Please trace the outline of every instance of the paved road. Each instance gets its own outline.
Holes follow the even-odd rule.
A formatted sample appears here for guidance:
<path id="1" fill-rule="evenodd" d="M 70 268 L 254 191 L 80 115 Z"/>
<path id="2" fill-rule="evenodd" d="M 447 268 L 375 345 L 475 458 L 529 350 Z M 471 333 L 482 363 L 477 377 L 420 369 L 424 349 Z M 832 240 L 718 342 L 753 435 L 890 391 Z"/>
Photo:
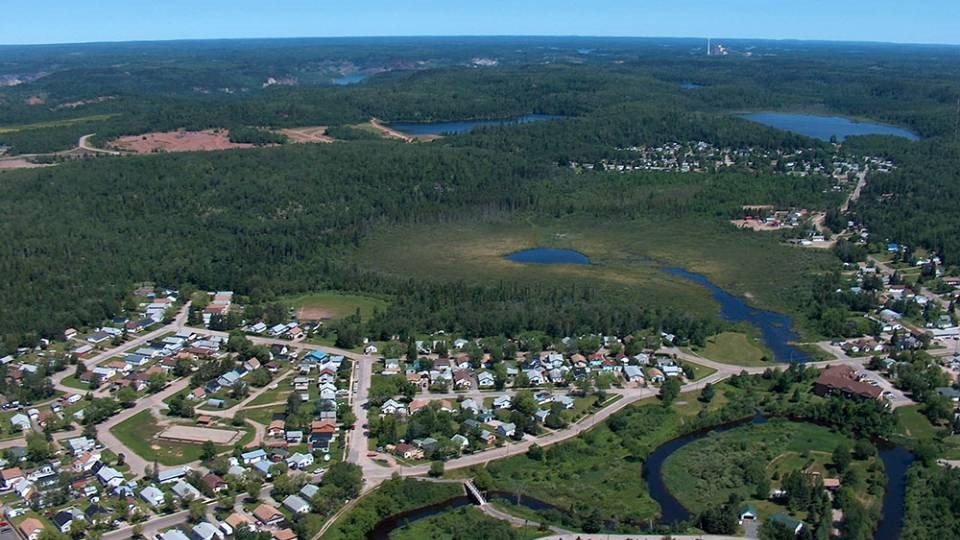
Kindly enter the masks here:
<path id="1" fill-rule="evenodd" d="M 116 156 L 123 154 L 118 151 L 99 148 L 90 145 L 89 139 L 96 135 L 94 133 L 81 136 L 78 142 L 78 149 L 96 153 Z"/>

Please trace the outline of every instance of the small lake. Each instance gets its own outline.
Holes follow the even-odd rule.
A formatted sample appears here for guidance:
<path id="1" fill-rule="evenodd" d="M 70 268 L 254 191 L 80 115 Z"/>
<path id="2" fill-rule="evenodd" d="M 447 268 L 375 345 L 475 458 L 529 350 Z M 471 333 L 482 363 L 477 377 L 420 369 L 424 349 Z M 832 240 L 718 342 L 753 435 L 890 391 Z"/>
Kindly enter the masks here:
<path id="1" fill-rule="evenodd" d="M 477 128 L 527 124 L 532 123 L 560 119 L 564 117 L 553 115 L 531 114 L 511 118 L 488 120 L 473 120 L 446 122 L 420 123 L 404 122 L 391 123 L 389 127 L 408 135 L 414 136 L 437 135 L 449 135 L 465 133 Z"/>
<path id="2" fill-rule="evenodd" d="M 807 136 L 829 142 L 832 136 L 836 136 L 837 140 L 841 141 L 850 136 L 873 135 L 891 135 L 905 138 L 915 141 L 920 139 L 918 135 L 906 129 L 890 125 L 870 122 L 862 122 L 843 117 L 771 112 L 756 112 L 742 115 L 739 117 L 755 122 L 779 129 Z"/>
<path id="3" fill-rule="evenodd" d="M 344 86 L 349 85 L 356 84 L 361 82 L 368 78 L 368 75 L 359 73 L 354 74 L 344 75 L 339 77 L 335 78 L 330 81 L 335 85 Z"/>
<path id="4" fill-rule="evenodd" d="M 590 264 L 589 258 L 585 255 L 577 251 L 569 249 L 549 248 L 532 248 L 508 254 L 504 258 L 513 262 L 531 264 L 542 264 L 546 265 L 557 264 L 570 264 L 585 265 Z"/>
<path id="5" fill-rule="evenodd" d="M 782 362 L 800 362 L 808 360 L 808 355 L 789 343 L 800 338 L 792 329 L 792 321 L 790 317 L 779 313 L 757 309 L 749 306 L 744 299 L 729 293 L 712 283 L 705 276 L 675 267 L 662 268 L 667 273 L 687 279 L 700 285 L 707 289 L 721 306 L 720 316 L 725 320 L 733 322 L 746 322 L 760 329 L 762 343 L 772 351 L 776 360 Z"/>

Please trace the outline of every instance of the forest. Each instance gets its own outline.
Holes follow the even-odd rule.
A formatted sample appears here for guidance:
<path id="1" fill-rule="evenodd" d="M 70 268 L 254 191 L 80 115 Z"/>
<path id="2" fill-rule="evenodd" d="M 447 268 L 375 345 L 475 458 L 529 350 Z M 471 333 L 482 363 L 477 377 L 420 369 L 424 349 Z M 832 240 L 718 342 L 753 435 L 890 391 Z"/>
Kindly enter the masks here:
<path id="1" fill-rule="evenodd" d="M 191 288 L 231 288 L 262 304 L 282 294 L 328 288 L 385 294 L 396 298 L 387 311 L 364 323 L 369 334 L 382 336 L 441 326 L 478 335 L 510 335 L 534 328 L 555 335 L 601 330 L 621 334 L 649 327 L 664 328 L 693 343 L 718 330 L 719 322 L 657 304 L 638 305 L 590 284 L 471 283 L 369 270 L 350 256 L 371 234 L 397 226 L 525 220 L 540 216 L 608 223 L 637 219 L 719 223 L 741 213 L 740 206 L 761 201 L 781 207 L 835 208 L 843 198 L 825 179 L 728 170 L 692 175 L 667 173 L 577 174 L 563 165 L 619 158 L 627 146 L 703 140 L 719 146 L 827 152 L 831 145 L 736 118 L 743 110 L 786 109 L 865 116 L 906 126 L 925 136 L 920 143 L 886 137 L 852 137 L 840 151 L 892 158 L 899 166 L 891 175 L 873 175 L 853 211 L 876 235 L 938 251 L 948 263 L 957 263 L 957 182 L 956 101 L 960 93 L 960 62 L 941 51 L 873 45 L 784 47 L 776 42 L 737 43 L 733 46 L 768 53 L 707 59 L 698 40 L 643 40 L 534 38 L 437 40 L 299 40 L 171 43 L 7 48 L 0 72 L 27 78 L 25 83 L 0 89 L 0 143 L 11 154 L 71 149 L 82 134 L 95 132 L 97 145 L 120 135 L 172 129 L 231 128 L 232 139 L 261 145 L 285 142 L 267 128 L 325 124 L 345 141 L 320 147 L 293 145 L 202 154 L 162 155 L 86 160 L 45 169 L 0 173 L 0 232 L 7 241 L 0 244 L 0 331 L 10 343 L 57 335 L 66 326 L 96 324 L 118 310 L 132 283 L 146 280 Z M 499 118 L 532 113 L 554 114 L 562 119 L 543 123 L 483 129 L 421 145 L 371 139 L 371 132 L 350 127 L 375 117 L 387 122 Z M 825 292 L 827 283 L 812 276 L 788 285 L 795 300 L 789 311 L 817 321 L 843 303 Z M 360 84 L 338 86 L 329 81 L 345 71 L 371 76 Z M 846 330 L 828 321 L 815 324 L 826 335 L 840 335 Z M 496 67 L 478 69 L 472 58 L 498 58 Z M 296 82 L 266 86 L 267 77 Z M 40 97 L 43 105 L 25 105 L 29 96 Z M 82 61 L 67 53 L 81 47 Z"/>

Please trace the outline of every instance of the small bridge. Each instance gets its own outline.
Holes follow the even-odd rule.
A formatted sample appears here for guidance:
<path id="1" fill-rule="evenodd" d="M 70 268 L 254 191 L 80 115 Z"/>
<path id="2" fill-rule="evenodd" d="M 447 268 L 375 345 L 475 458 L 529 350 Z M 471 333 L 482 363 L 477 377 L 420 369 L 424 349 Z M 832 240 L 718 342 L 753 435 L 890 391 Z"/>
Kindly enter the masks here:
<path id="1" fill-rule="evenodd" d="M 479 489 L 475 486 L 471 480 L 464 481 L 464 485 L 469 496 L 474 500 L 476 504 L 482 507 L 488 504 L 486 500 L 483 496 Z"/>

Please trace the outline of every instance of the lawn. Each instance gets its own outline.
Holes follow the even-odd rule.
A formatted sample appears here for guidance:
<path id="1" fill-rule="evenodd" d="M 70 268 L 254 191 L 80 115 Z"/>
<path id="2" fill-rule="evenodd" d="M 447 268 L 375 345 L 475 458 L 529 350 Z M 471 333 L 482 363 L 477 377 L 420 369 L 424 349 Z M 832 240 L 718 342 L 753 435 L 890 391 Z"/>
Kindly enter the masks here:
<path id="1" fill-rule="evenodd" d="M 768 423 L 743 426 L 726 431 L 713 433 L 678 450 L 664 462 L 663 473 L 668 489 L 690 511 L 696 513 L 725 502 L 731 493 L 736 493 L 745 500 L 756 499 L 756 485 L 745 477 L 752 468 L 759 467 L 756 473 L 765 476 L 776 487 L 780 478 L 795 470 L 813 470 L 827 477 L 838 475 L 830 469 L 831 453 L 840 443 L 853 444 L 847 437 L 820 426 L 772 418 Z M 855 464 L 866 475 L 869 462 Z"/>
<path id="2" fill-rule="evenodd" d="M 268 389 L 246 404 L 246 406 L 250 406 L 265 405 L 278 402 L 285 402 L 288 397 L 293 391 L 287 379 L 278 383 L 270 383 L 273 384 L 277 384 L 277 388 Z"/>
<path id="3" fill-rule="evenodd" d="M 724 363 L 741 366 L 757 366 L 774 365 L 766 359 L 773 358 L 773 354 L 768 351 L 754 338 L 742 332 L 724 332 L 708 338 L 704 347 L 691 347 L 692 352 L 711 360 Z"/>
<path id="4" fill-rule="evenodd" d="M 90 385 L 86 383 L 81 382 L 75 375 L 70 375 L 62 380 L 61 384 L 68 387 L 86 391 L 90 390 Z"/>
<path id="5" fill-rule="evenodd" d="M 697 381 L 714 374 L 717 370 L 713 368 L 707 367 L 697 363 L 689 361 L 683 361 L 684 366 L 690 366 L 694 372 L 693 381 Z"/>
<path id="6" fill-rule="evenodd" d="M 138 455 L 146 459 L 156 459 L 160 465 L 173 466 L 191 462 L 200 459 L 202 447 L 200 443 L 184 443 L 166 440 L 157 440 L 156 435 L 162 430 L 156 419 L 149 410 L 144 410 L 112 428 L 111 433 Z M 249 441 L 252 431 L 248 428 L 234 428 L 245 430 L 239 442 Z M 231 446 L 217 446 L 217 450 L 222 452 L 231 449 Z"/>
<path id="7" fill-rule="evenodd" d="M 935 446 L 939 449 L 939 457 L 946 459 L 960 459 L 960 436 L 955 435 L 946 437 L 941 441 L 936 441 L 938 429 L 919 411 L 920 405 L 914 405 L 896 408 L 895 412 L 898 422 L 898 437 L 904 438 L 908 444 L 914 444 L 919 441 L 933 441 Z"/>
<path id="8" fill-rule="evenodd" d="M 359 309 L 361 317 L 365 320 L 369 319 L 375 310 L 385 310 L 389 302 L 379 298 L 335 292 L 319 292 L 283 298 L 279 302 L 293 307 L 301 320 L 320 320 L 337 319 L 353 314 Z"/>
<path id="9" fill-rule="evenodd" d="M 572 217 L 561 219 L 542 218 L 487 224 L 447 224 L 443 227 L 427 226 L 396 227 L 366 240 L 355 257 L 360 264 L 380 271 L 420 277 L 423 271 L 422 261 L 410 253 L 430 253 L 430 274 L 437 279 L 478 283 L 517 282 L 524 284 L 549 282 L 588 285 L 622 301 L 639 301 L 650 307 L 666 307 L 706 315 L 717 315 L 719 307 L 705 288 L 660 270 L 662 266 L 680 266 L 703 275 L 731 293 L 748 296 L 757 307 L 782 311 L 801 317 L 797 299 L 812 274 L 834 264 L 833 255 L 812 250 L 800 250 L 782 245 L 776 238 L 738 230 L 725 223 L 693 218 L 658 220 L 603 220 Z M 507 261 L 503 255 L 531 247 L 571 248 L 588 255 L 592 265 L 526 265 Z"/>
<path id="10" fill-rule="evenodd" d="M 479 540 L 493 538 L 504 540 L 532 540 L 545 534 L 532 527 L 514 528 L 507 523 L 488 516 L 474 507 L 463 507 L 418 520 L 390 533 L 391 540 L 417 540 L 428 538 L 439 540 Z"/>
<path id="11" fill-rule="evenodd" d="M 268 425 L 273 418 L 273 415 L 277 413 L 285 413 L 285 405 L 278 405 L 271 407 L 265 407 L 253 409 L 243 409 L 243 412 L 246 418 L 258 423 L 265 425 Z"/>

